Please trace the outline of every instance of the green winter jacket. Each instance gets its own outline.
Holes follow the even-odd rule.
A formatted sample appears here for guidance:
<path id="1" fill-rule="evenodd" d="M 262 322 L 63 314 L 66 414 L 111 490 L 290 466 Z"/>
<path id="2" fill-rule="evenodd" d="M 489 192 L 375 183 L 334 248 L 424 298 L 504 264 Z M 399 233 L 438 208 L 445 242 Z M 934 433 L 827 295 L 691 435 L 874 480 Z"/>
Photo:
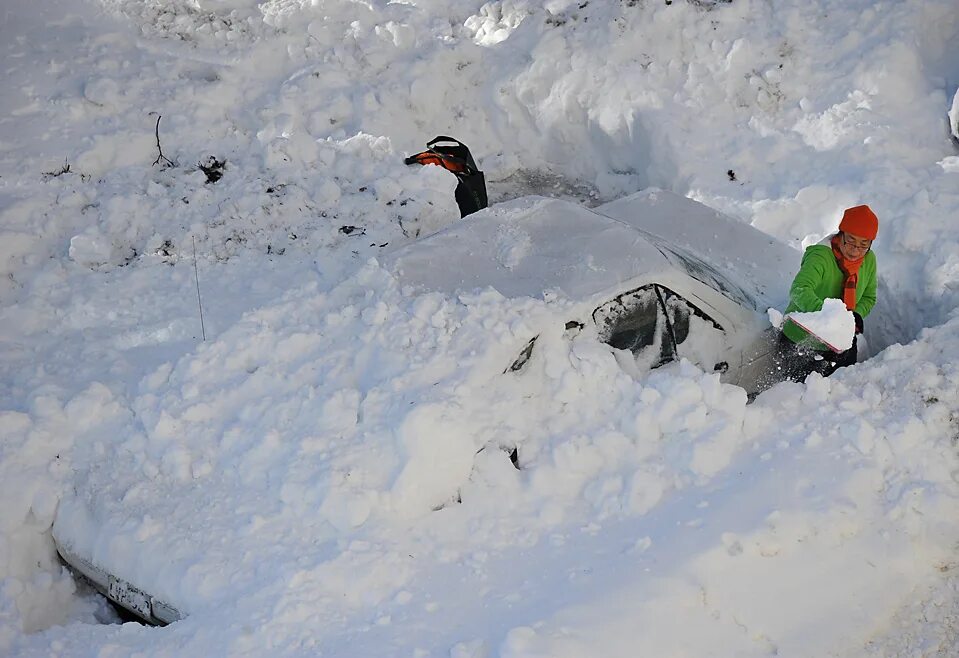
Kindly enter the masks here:
<path id="1" fill-rule="evenodd" d="M 831 247 L 827 245 L 814 245 L 807 248 L 803 256 L 800 269 L 795 278 L 790 289 L 790 301 L 785 314 L 795 311 L 802 312 L 812 312 L 821 310 L 824 300 L 828 298 L 842 299 L 843 275 L 837 263 Z M 876 302 L 877 278 L 876 256 L 871 250 L 866 253 L 858 274 L 855 311 L 864 318 L 869 314 Z M 783 333 L 792 341 L 798 343 L 810 338 L 806 331 L 787 319 L 783 327 Z M 813 349 L 828 349 L 826 346 L 816 341 L 810 341 Z"/>

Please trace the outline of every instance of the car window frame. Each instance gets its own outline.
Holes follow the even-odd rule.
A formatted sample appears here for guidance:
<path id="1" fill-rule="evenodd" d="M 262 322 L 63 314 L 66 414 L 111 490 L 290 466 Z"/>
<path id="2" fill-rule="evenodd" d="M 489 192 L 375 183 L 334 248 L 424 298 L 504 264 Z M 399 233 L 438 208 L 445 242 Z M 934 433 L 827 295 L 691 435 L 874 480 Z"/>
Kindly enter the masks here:
<path id="1" fill-rule="evenodd" d="M 637 295 L 639 293 L 651 289 L 653 300 L 653 304 L 658 308 L 657 313 L 657 317 L 654 326 L 659 322 L 659 313 L 663 313 L 663 321 L 666 322 L 665 312 L 659 301 L 656 297 L 655 282 L 649 282 L 624 291 L 596 306 L 590 315 L 590 317 L 594 325 L 599 331 L 601 335 L 605 329 L 601 327 L 601 322 L 597 320 L 597 315 L 604 309 L 610 307 L 617 302 L 624 307 L 627 305 L 620 301 L 629 296 Z M 614 349 L 626 349 L 635 355 L 637 354 L 632 347 L 618 348 L 608 341 L 613 337 L 610 334 L 609 339 L 600 339 L 603 343 Z M 653 341 L 643 347 L 649 347 L 655 343 L 655 336 Z"/>
<path id="2" fill-rule="evenodd" d="M 595 307 L 590 316 L 595 326 L 599 329 L 600 324 L 597 320 L 597 314 L 603 309 L 623 298 L 651 288 L 655 296 L 658 309 L 657 313 L 662 315 L 665 327 L 664 338 L 668 338 L 671 347 L 670 354 L 666 355 L 661 351 L 660 359 L 650 369 L 654 369 L 683 357 L 679 346 L 685 342 L 689 335 L 689 330 L 682 341 L 677 342 L 675 329 L 667 303 L 670 298 L 675 298 L 683 303 L 689 308 L 691 313 L 710 323 L 723 334 L 724 342 L 728 345 L 731 334 L 730 330 L 723 326 L 715 317 L 719 313 L 709 313 L 689 298 L 693 295 L 682 295 L 666 285 L 658 282 L 648 282 L 620 293 Z M 618 349 L 607 341 L 602 341 L 614 349 Z M 637 354 L 631 348 L 630 353 Z M 720 319 L 726 320 L 721 315 Z"/>

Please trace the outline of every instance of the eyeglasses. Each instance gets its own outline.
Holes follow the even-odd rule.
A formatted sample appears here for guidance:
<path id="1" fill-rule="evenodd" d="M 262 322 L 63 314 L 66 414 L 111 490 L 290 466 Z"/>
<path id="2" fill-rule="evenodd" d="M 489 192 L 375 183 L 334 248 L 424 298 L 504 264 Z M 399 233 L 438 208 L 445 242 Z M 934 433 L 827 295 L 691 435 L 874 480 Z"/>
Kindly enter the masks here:
<path id="1" fill-rule="evenodd" d="M 870 249 L 872 241 L 870 240 L 851 240 L 847 234 L 843 233 L 842 239 L 845 246 L 849 249 L 865 251 Z"/>

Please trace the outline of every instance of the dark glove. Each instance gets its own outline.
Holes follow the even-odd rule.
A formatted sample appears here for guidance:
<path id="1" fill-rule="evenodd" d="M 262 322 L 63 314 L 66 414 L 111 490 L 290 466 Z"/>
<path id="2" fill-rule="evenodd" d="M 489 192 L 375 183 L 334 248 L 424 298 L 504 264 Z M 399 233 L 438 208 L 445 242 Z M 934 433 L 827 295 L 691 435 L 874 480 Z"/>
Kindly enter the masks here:
<path id="1" fill-rule="evenodd" d="M 857 312 L 853 311 L 855 322 L 855 334 L 862 334 L 864 329 L 864 324 L 862 316 Z"/>

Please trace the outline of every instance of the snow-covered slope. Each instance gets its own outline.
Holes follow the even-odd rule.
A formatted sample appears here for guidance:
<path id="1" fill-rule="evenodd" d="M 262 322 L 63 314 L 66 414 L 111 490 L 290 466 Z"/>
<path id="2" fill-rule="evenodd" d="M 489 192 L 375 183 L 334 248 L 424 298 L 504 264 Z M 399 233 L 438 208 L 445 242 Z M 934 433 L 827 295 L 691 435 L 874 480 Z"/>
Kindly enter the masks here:
<path id="1" fill-rule="evenodd" d="M 15 655 L 395 655 L 467 657 L 689 655 L 951 655 L 955 650 L 959 374 L 957 149 L 946 118 L 959 80 L 959 19 L 952 0 L 592 1 L 180 0 L 53 0 L 4 6 L 0 28 L 4 87 L 0 107 L 0 653 Z M 641 378 L 589 333 L 563 339 L 564 298 L 506 299 L 492 290 L 462 296 L 404 291 L 377 257 L 458 220 L 451 176 L 435 168 L 405 167 L 401 159 L 436 134 L 453 134 L 473 148 L 495 201 L 533 192 L 598 205 L 653 185 L 695 198 L 794 246 L 797 252 L 832 231 L 844 206 L 868 202 L 881 218 L 878 255 L 883 294 L 866 330 L 879 356 L 828 379 L 776 386 L 747 407 L 745 393 L 683 363 Z M 156 583 L 157 595 L 187 601 L 188 618 L 162 630 L 121 625 L 57 563 L 50 530 L 54 520 L 129 580 Z M 533 333 L 542 335 L 526 372 L 506 378 L 502 372 Z M 518 471 L 502 449 L 521 445 Z"/>

